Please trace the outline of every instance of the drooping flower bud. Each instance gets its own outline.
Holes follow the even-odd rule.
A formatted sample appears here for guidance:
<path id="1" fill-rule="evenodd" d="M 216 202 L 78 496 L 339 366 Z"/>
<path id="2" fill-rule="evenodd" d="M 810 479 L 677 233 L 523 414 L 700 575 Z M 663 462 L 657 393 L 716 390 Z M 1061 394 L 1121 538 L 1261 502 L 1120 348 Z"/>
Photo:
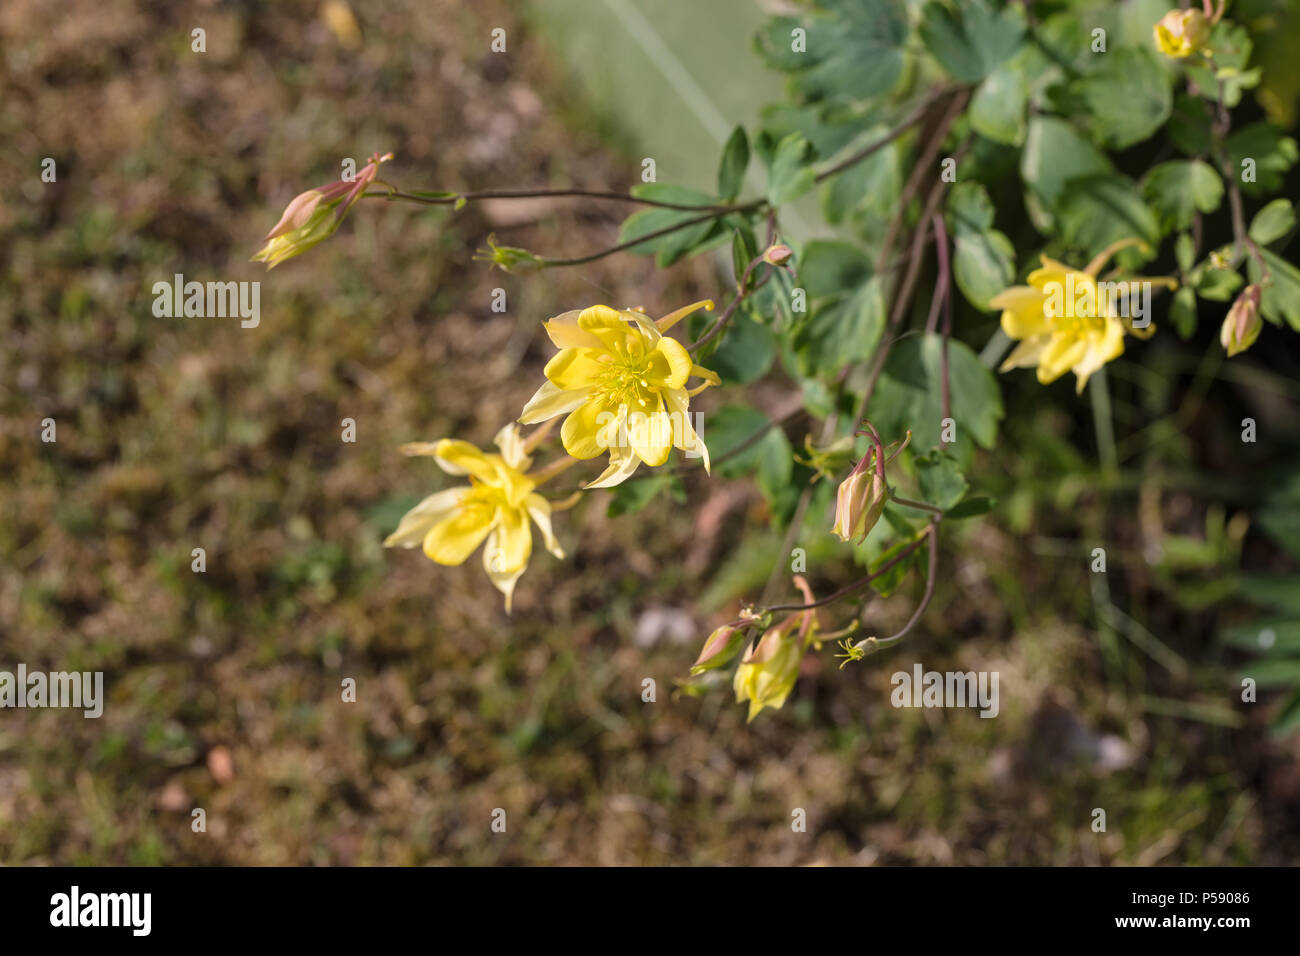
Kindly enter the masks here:
<path id="1" fill-rule="evenodd" d="M 288 259 L 304 253 L 334 233 L 349 210 L 377 177 L 379 164 L 392 158 L 391 152 L 382 156 L 376 153 L 353 180 L 341 180 L 301 193 L 290 202 L 278 222 L 265 238 L 266 244 L 251 260 L 267 263 L 268 270 Z"/>
<path id="2" fill-rule="evenodd" d="M 1154 27 L 1154 38 L 1158 50 L 1169 57 L 1181 59 L 1191 56 L 1201 51 L 1209 40 L 1212 24 L 1202 11 L 1194 9 L 1169 11 Z"/>
<path id="3" fill-rule="evenodd" d="M 743 646 L 748 629 L 752 625 L 747 621 L 735 621 L 717 628 L 711 633 L 690 672 L 693 677 L 709 670 L 723 667 L 731 661 Z"/>
<path id="4" fill-rule="evenodd" d="M 788 246 L 784 244 L 779 243 L 768 247 L 762 255 L 762 259 L 769 264 L 775 266 L 782 266 L 790 259 L 793 253 L 792 249 Z"/>
<path id="5" fill-rule="evenodd" d="M 1258 337 L 1262 328 L 1262 322 L 1259 311 L 1261 294 L 1260 287 L 1256 284 L 1250 284 L 1234 302 L 1221 326 L 1220 341 L 1230 358 L 1250 347 Z"/>
<path id="6" fill-rule="evenodd" d="M 832 532 L 846 542 L 861 543 L 879 520 L 888 497 L 888 489 L 883 475 L 869 464 L 875 455 L 874 451 L 867 455 L 859 465 L 839 487 L 837 494 L 836 512 Z"/>

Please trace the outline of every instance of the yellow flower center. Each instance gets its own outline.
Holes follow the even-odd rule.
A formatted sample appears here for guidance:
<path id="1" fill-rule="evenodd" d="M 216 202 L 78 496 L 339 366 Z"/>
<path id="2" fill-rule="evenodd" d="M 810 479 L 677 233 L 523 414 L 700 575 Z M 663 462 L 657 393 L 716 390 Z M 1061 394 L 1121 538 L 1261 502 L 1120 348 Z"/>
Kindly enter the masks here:
<path id="1" fill-rule="evenodd" d="M 629 410 L 647 412 L 652 411 L 657 404 L 654 400 L 655 390 L 647 377 L 649 369 L 648 353 L 641 351 L 639 356 L 628 352 L 618 355 L 609 354 L 601 355 L 598 360 L 606 367 L 598 376 L 594 390 L 607 403 L 614 406 L 627 406 Z"/>

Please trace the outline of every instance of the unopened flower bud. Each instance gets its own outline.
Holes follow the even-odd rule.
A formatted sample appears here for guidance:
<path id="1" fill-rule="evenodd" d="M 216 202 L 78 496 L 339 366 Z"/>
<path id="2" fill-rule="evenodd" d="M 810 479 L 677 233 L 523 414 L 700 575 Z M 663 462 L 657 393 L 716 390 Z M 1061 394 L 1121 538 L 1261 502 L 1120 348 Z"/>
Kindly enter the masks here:
<path id="1" fill-rule="evenodd" d="M 860 544 L 879 520 L 888 497 L 888 491 L 884 478 L 867 463 L 875 456 L 871 453 L 838 488 L 835 518 L 832 532 L 846 542 L 855 541 Z"/>
<path id="2" fill-rule="evenodd" d="M 1250 347 L 1258 337 L 1262 328 L 1262 321 L 1260 315 L 1260 287 L 1256 284 L 1250 284 L 1234 302 L 1221 326 L 1220 341 L 1230 358 Z"/>
<path id="3" fill-rule="evenodd" d="M 763 261 L 774 266 L 782 266 L 790 259 L 793 254 L 792 249 L 787 245 L 778 243 L 771 246 L 766 249 L 762 256 Z"/>
<path id="4" fill-rule="evenodd" d="M 691 669 L 691 675 L 696 676 L 708 670 L 719 668 L 729 663 L 739 651 L 743 644 L 749 627 L 749 623 L 732 622 L 715 629 L 707 640 L 699 656 Z"/>
<path id="5" fill-rule="evenodd" d="M 333 234 L 349 210 L 377 177 L 379 164 L 392 158 L 391 152 L 382 156 L 376 153 L 353 180 L 341 180 L 301 193 L 290 202 L 278 222 L 265 238 L 265 245 L 251 260 L 266 262 L 268 270 L 288 259 L 303 253 Z"/>

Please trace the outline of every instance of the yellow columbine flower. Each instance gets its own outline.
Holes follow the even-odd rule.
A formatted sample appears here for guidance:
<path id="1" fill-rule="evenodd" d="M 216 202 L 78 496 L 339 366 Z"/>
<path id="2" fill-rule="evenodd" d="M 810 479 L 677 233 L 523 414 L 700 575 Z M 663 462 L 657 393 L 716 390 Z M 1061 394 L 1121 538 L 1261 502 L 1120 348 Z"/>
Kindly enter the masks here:
<path id="1" fill-rule="evenodd" d="M 804 614 L 796 614 L 767 631 L 759 641 L 746 652 L 735 674 L 733 685 L 737 703 L 749 702 L 747 721 L 751 721 L 766 707 L 781 708 L 793 689 L 797 679 L 805 647 L 802 637 L 791 633 L 801 622 Z"/>
<path id="2" fill-rule="evenodd" d="M 1011 338 L 1020 342 L 999 368 L 1002 373 L 1013 368 L 1037 366 L 1037 379 L 1045 385 L 1071 370 L 1077 376 L 1077 391 L 1081 393 L 1090 375 L 1123 353 L 1125 330 L 1144 339 L 1154 332 L 1154 324 L 1139 331 L 1119 317 L 1118 301 L 1141 282 L 1169 285 L 1170 279 L 1133 279 L 1115 283 L 1098 284 L 1096 277 L 1107 260 L 1122 247 L 1142 243 L 1138 240 L 1123 240 L 1105 249 L 1082 272 L 1042 255 L 1042 266 L 1028 275 L 1029 285 L 1009 287 L 989 301 L 990 308 L 1003 309 L 1000 328 Z"/>
<path id="3" fill-rule="evenodd" d="M 1169 57 L 1183 59 L 1201 51 L 1209 40 L 1212 22 L 1200 9 L 1170 10 L 1154 27 L 1154 39 L 1158 50 Z"/>
<path id="4" fill-rule="evenodd" d="M 560 433 L 565 450 L 576 459 L 591 459 L 609 451 L 609 467 L 589 487 L 613 487 L 630 477 L 642 462 L 652 467 L 664 464 L 673 447 L 703 456 L 706 473 L 710 468 L 707 448 L 691 426 L 688 410 L 689 398 L 719 380 L 717 374 L 696 364 L 681 343 L 662 334 L 678 321 L 701 307 L 712 309 L 712 301 L 692 304 L 654 322 L 639 312 L 598 305 L 557 316 L 544 324 L 549 337 L 560 350 L 545 367 L 546 380 L 523 409 L 518 421 L 530 425 L 567 413 Z M 690 392 L 684 385 L 693 376 L 706 380 Z"/>
<path id="5" fill-rule="evenodd" d="M 323 241 L 335 232 L 353 204 L 361 198 L 370 184 L 376 179 L 379 165 L 392 158 L 392 152 L 381 156 L 377 152 L 352 180 L 342 180 L 301 193 L 289 203 L 276 226 L 265 237 L 266 244 L 249 260 L 266 262 L 268 271 L 277 265 L 308 250 Z"/>
<path id="6" fill-rule="evenodd" d="M 383 544 L 410 548 L 421 544 L 426 555 L 436 563 L 449 566 L 461 565 L 486 538 L 483 556 L 484 566 L 495 587 L 505 595 L 505 608 L 509 612 L 515 583 L 528 564 L 532 548 L 531 519 L 540 529 L 546 548 L 559 559 L 565 556 L 551 530 L 551 504 L 534 490 L 536 482 L 526 474 L 531 464 L 517 425 L 503 427 L 494 440 L 501 453 L 484 453 L 466 441 L 447 439 L 403 446 L 405 455 L 429 455 L 450 475 L 468 475 L 470 484 L 431 494 L 408 512 Z"/>

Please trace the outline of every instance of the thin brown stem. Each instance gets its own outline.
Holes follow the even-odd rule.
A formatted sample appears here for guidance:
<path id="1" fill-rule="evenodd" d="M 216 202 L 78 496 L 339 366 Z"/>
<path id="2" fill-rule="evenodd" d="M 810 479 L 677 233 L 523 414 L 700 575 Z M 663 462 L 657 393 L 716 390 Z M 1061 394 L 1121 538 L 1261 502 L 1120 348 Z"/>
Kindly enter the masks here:
<path id="1" fill-rule="evenodd" d="M 783 611 L 802 611 L 831 604 L 850 594 L 883 575 L 909 556 L 928 539 L 928 533 L 914 541 L 872 573 L 849 584 L 826 597 L 810 603 L 767 606 L 757 606 L 753 610 L 759 613 L 771 613 Z"/>
<path id="2" fill-rule="evenodd" d="M 445 196 L 414 193 L 393 188 L 380 192 L 367 192 L 364 197 L 406 201 L 427 205 L 453 205 L 491 199 L 565 198 L 585 198 L 623 202 L 670 210 L 730 212 L 743 210 L 745 205 L 721 203 L 695 204 L 674 203 L 635 196 L 629 193 L 571 188 L 547 189 L 493 189 L 451 194 Z"/>

